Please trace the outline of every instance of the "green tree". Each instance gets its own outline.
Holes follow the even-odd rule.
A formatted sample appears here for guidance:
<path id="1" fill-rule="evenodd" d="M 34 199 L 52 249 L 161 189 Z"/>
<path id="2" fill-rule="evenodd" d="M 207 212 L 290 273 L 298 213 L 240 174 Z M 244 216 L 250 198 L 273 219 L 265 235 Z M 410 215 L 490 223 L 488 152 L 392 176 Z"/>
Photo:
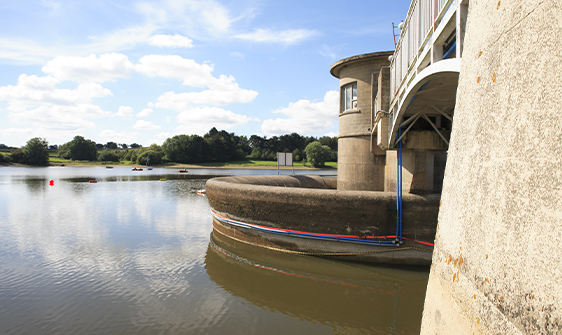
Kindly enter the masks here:
<path id="1" fill-rule="evenodd" d="M 59 151 L 59 156 L 67 159 L 78 160 L 84 160 L 93 161 L 97 160 L 97 152 L 96 143 L 81 136 L 75 136 L 73 140 L 64 144 L 60 146 Z"/>
<path id="2" fill-rule="evenodd" d="M 117 149 L 118 147 L 117 143 L 113 142 L 108 142 L 103 146 L 107 149 Z"/>
<path id="3" fill-rule="evenodd" d="M 106 150 L 99 154 L 99 156 L 98 160 L 100 161 L 104 161 L 119 162 L 119 157 L 114 151 Z"/>
<path id="4" fill-rule="evenodd" d="M 155 151 L 149 150 L 140 154 L 137 158 L 136 163 L 140 165 L 147 165 L 147 159 L 149 159 L 149 164 L 152 165 L 157 165 L 162 163 L 163 152 L 161 151 Z"/>
<path id="5" fill-rule="evenodd" d="M 24 164 L 25 162 L 25 156 L 22 148 L 17 148 L 10 153 L 10 157 L 12 161 L 16 163 L 20 163 Z"/>
<path id="6" fill-rule="evenodd" d="M 219 132 L 214 126 L 204 137 L 210 148 L 210 160 L 220 162 L 226 162 L 228 161 L 244 159 L 245 155 L 242 149 L 237 146 L 234 133 L 229 133 L 223 130 Z"/>
<path id="7" fill-rule="evenodd" d="M 24 163 L 30 165 L 38 165 L 43 166 L 48 165 L 49 158 L 48 149 L 48 142 L 44 139 L 36 137 L 29 140 L 23 148 L 24 159 Z"/>
<path id="8" fill-rule="evenodd" d="M 321 136 L 318 140 L 321 144 L 330 147 L 331 150 L 336 151 L 338 150 L 338 141 L 337 137 Z"/>
<path id="9" fill-rule="evenodd" d="M 330 148 L 328 146 L 322 145 L 318 140 L 307 145 L 305 149 L 306 157 L 308 162 L 314 167 L 323 167 L 326 161 L 330 158 L 331 152 Z"/>
<path id="10" fill-rule="evenodd" d="M 166 139 L 162 146 L 162 151 L 165 153 L 166 157 L 169 161 L 181 163 L 190 163 L 203 162 L 208 160 L 209 146 L 205 139 L 197 135 L 177 135 L 173 137 Z"/>

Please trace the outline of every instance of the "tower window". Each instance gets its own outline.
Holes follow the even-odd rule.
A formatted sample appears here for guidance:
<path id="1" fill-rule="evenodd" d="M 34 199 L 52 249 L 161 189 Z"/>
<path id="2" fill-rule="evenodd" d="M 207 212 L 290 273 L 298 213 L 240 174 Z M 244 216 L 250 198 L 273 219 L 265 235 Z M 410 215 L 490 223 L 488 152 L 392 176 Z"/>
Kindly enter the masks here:
<path id="1" fill-rule="evenodd" d="M 341 87 L 341 94 L 342 112 L 343 112 L 348 110 L 357 109 L 357 84 L 356 82 Z"/>

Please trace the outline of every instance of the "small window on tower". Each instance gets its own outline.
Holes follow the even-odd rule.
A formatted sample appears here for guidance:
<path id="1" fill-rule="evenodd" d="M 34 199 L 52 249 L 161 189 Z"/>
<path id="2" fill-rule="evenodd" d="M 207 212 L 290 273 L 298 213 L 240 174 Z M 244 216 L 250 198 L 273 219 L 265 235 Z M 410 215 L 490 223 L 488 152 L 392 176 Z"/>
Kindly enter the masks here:
<path id="1" fill-rule="evenodd" d="M 357 109 L 357 83 L 352 83 L 341 87 L 341 94 L 342 112 L 349 110 Z"/>

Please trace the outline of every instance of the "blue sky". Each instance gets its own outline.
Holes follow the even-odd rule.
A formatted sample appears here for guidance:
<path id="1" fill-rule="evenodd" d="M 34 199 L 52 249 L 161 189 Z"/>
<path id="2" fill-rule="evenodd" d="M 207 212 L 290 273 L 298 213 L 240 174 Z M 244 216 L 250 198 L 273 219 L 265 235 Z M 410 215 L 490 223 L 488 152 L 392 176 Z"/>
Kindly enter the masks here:
<path id="1" fill-rule="evenodd" d="M 400 22 L 407 14 L 410 1 L 269 1 L 253 0 L 225 1 L 203 0 L 137 1 L 97 0 L 92 1 L 20 0 L 0 2 L 0 143 L 12 146 L 21 146 L 32 137 L 46 138 L 50 144 L 64 144 L 78 134 L 98 142 L 137 143 L 147 146 L 153 143 L 162 144 L 166 138 L 179 134 L 204 134 L 212 127 L 242 135 L 275 136 L 294 132 L 309 136 L 336 136 L 338 132 L 338 80 L 329 74 L 330 66 L 337 60 L 359 54 L 393 49 L 392 22 Z"/>

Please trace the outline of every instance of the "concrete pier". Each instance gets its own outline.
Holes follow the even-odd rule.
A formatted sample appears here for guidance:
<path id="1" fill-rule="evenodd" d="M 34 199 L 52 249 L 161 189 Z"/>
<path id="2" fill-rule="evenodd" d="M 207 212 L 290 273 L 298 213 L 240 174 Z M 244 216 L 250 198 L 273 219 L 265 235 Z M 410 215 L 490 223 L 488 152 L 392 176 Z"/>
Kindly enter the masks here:
<path id="1" fill-rule="evenodd" d="M 486 1 L 470 0 L 462 63 L 452 132 L 444 181 L 438 228 L 422 323 L 421 334 L 562 334 L 562 248 L 562 57 L 562 2 L 554 0 Z"/>

